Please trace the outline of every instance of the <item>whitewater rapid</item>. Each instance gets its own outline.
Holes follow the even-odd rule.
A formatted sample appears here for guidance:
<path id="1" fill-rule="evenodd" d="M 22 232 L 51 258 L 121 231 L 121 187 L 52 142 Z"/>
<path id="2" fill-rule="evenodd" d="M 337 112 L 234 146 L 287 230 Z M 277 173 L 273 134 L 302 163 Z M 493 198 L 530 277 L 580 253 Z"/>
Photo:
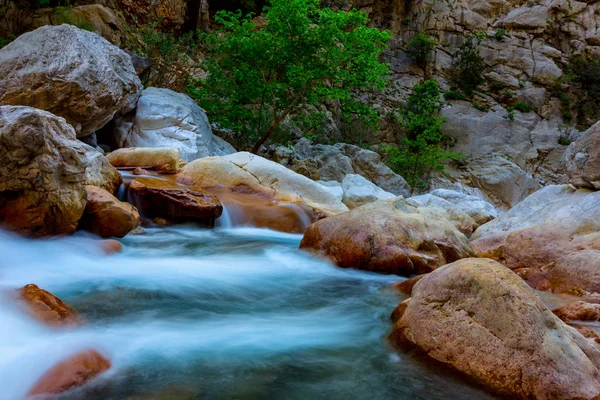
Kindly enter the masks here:
<path id="1" fill-rule="evenodd" d="M 386 345 L 385 336 L 390 329 L 389 314 L 401 299 L 396 293 L 384 288 L 400 278 L 337 268 L 324 260 L 296 249 L 302 236 L 246 227 L 209 230 L 188 227 L 147 229 L 145 234 L 129 235 L 123 240 L 123 252 L 110 256 L 102 254 L 83 236 L 49 240 L 28 240 L 0 232 L 0 400 L 21 400 L 46 370 L 69 355 L 92 347 L 111 359 L 112 367 L 108 372 L 82 388 L 57 397 L 61 399 L 144 399 L 148 398 L 271 399 L 348 399 L 447 398 L 449 392 L 461 393 L 462 398 L 487 398 L 484 394 L 440 373 L 431 373 L 422 365 Z M 81 313 L 85 321 L 83 326 L 66 330 L 47 327 L 26 315 L 14 299 L 14 290 L 32 282 L 56 295 Z"/>

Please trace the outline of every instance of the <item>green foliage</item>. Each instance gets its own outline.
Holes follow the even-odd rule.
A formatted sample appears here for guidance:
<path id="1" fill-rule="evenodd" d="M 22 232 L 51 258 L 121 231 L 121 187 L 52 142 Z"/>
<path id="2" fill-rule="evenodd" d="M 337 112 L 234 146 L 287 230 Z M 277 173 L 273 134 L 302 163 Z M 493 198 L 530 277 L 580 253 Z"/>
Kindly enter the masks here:
<path id="1" fill-rule="evenodd" d="M 0 37 L 0 49 L 4 47 L 14 40 L 15 38 L 16 40 L 16 36 L 12 35 L 11 35 L 7 37 Z"/>
<path id="2" fill-rule="evenodd" d="M 503 40 L 503 38 L 507 35 L 507 31 L 504 29 L 498 29 L 494 34 L 494 38 L 499 41 Z"/>
<path id="3" fill-rule="evenodd" d="M 462 93 L 453 91 L 448 91 L 450 92 L 446 92 L 444 95 L 445 100 L 449 101 L 454 100 L 465 100 L 467 99 Z"/>
<path id="4" fill-rule="evenodd" d="M 165 32 L 160 29 L 161 19 L 145 24 L 137 24 L 127 27 L 129 38 L 124 47 L 136 54 L 149 58 L 152 62 L 151 72 L 143 79 L 145 86 L 163 87 L 182 92 L 192 81 L 191 75 L 194 67 L 197 63 L 196 61 L 200 56 L 198 47 L 194 41 L 191 33 L 180 37 L 170 32 Z"/>
<path id="5" fill-rule="evenodd" d="M 412 59 L 413 59 L 420 68 L 424 70 L 426 68 L 427 62 L 431 53 L 434 49 L 436 44 L 436 40 L 430 37 L 427 33 L 420 31 L 415 34 L 410 40 L 404 49 L 405 53 Z"/>
<path id="6" fill-rule="evenodd" d="M 520 102 L 516 102 L 518 103 L 515 103 L 509 107 L 508 106 L 508 111 L 518 110 L 519 111 L 525 113 L 531 112 L 532 110 L 531 106 L 528 105 L 528 104 Z"/>
<path id="7" fill-rule="evenodd" d="M 437 82 L 430 80 L 414 85 L 411 95 L 407 98 L 407 104 L 399 111 L 398 122 L 404 129 L 405 136 L 399 146 L 386 146 L 382 148 L 388 155 L 387 160 L 391 167 L 405 178 L 413 191 L 422 187 L 425 183 L 424 179 L 429 172 L 433 170 L 443 171 L 444 167 L 443 161 L 462 157 L 458 154 L 445 152 L 439 147 L 443 139 L 441 127 L 445 121 L 439 114 L 441 106 L 439 88 Z"/>
<path id="8" fill-rule="evenodd" d="M 273 0 L 270 5 L 265 6 L 263 16 L 269 21 L 263 29 L 257 29 L 249 16 L 245 16 L 240 12 L 218 12 L 214 20 L 223 27 L 218 31 L 202 35 L 200 39 L 208 55 L 202 65 L 208 75 L 190 88 L 189 93 L 208 113 L 211 119 L 226 128 L 236 131 L 249 144 L 254 141 L 252 149 L 255 153 L 279 129 L 282 122 L 294 124 L 298 115 L 330 102 L 338 102 L 345 119 L 358 118 L 373 125 L 378 121 L 378 114 L 370 105 L 358 100 L 354 93 L 384 88 L 388 66 L 379 61 L 379 57 L 386 47 L 391 33 L 367 27 L 368 18 L 365 13 L 354 10 L 346 12 L 319 8 L 319 0 Z"/>
<path id="9" fill-rule="evenodd" d="M 468 96 L 472 96 L 477 87 L 484 82 L 483 74 L 485 67 L 483 60 L 478 51 L 481 38 L 479 35 L 473 35 L 465 38 L 464 42 L 458 49 L 454 57 L 451 73 L 451 77 L 455 86 L 459 88 Z"/>

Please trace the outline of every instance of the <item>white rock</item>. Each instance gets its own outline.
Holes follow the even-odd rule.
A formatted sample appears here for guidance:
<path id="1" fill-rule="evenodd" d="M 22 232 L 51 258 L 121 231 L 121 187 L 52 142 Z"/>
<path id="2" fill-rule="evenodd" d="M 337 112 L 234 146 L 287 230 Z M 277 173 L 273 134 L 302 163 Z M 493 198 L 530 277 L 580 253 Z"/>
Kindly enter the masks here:
<path id="1" fill-rule="evenodd" d="M 363 177 L 356 174 L 348 174 L 342 181 L 343 198 L 342 199 L 343 203 L 351 209 L 379 200 L 384 200 L 398 197 L 395 195 L 385 191 Z"/>
<path id="2" fill-rule="evenodd" d="M 121 147 L 172 147 L 178 150 L 181 158 L 188 162 L 198 158 L 231 154 L 236 151 L 229 143 L 213 135 L 207 116 L 204 112 L 189 96 L 166 89 L 150 87 L 144 90 L 138 101 L 135 113 L 119 118 L 116 122 L 116 142 Z"/>

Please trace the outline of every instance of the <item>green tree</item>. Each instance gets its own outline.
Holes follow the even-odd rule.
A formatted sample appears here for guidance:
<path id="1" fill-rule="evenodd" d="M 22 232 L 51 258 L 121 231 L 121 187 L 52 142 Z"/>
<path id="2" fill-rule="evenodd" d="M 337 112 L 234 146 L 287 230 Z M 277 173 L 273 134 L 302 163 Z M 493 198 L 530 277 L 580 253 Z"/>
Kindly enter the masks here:
<path id="1" fill-rule="evenodd" d="M 425 70 L 431 53 L 434 49 L 436 44 L 436 40 L 432 38 L 425 32 L 419 31 L 412 37 L 404 49 L 405 53 L 422 69 Z"/>
<path id="2" fill-rule="evenodd" d="M 423 185 L 425 176 L 432 170 L 444 170 L 444 160 L 463 158 L 458 154 L 445 152 L 439 147 L 443 139 L 443 135 L 440 128 L 445 121 L 439 114 L 441 106 L 439 86 L 435 80 L 428 80 L 421 83 L 415 84 L 406 104 L 398 113 L 398 122 L 404 128 L 405 134 L 399 146 L 388 146 L 383 149 L 388 155 L 388 161 L 393 169 L 403 176 L 411 187 L 413 191 Z"/>
<path id="3" fill-rule="evenodd" d="M 464 42 L 458 49 L 454 57 L 451 73 L 454 86 L 461 89 L 466 95 L 471 96 L 476 89 L 480 85 L 485 81 L 482 75 L 485 69 L 485 65 L 482 58 L 479 54 L 480 35 L 472 35 L 465 38 Z"/>
<path id="4" fill-rule="evenodd" d="M 268 24 L 259 30 L 248 16 L 241 13 L 219 12 L 214 19 L 223 29 L 200 36 L 208 54 L 203 65 L 208 75 L 188 91 L 208 113 L 210 118 L 225 128 L 232 129 L 253 142 L 252 150 L 255 154 L 285 120 L 293 123 L 296 116 L 309 112 L 309 107 L 339 101 L 345 118 L 359 118 L 374 125 L 378 120 L 378 114 L 370 105 L 358 99 L 354 94 L 363 91 L 384 88 L 388 65 L 379 61 L 379 56 L 386 47 L 391 33 L 367 27 L 368 19 L 366 14 L 355 10 L 347 12 L 319 8 L 319 0 L 273 0 L 263 10 Z"/>

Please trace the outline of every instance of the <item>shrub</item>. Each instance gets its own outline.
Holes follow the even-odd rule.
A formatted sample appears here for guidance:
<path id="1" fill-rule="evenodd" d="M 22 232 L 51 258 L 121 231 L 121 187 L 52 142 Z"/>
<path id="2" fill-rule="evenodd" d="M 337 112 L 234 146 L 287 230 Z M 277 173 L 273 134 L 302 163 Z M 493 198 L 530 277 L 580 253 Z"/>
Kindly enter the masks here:
<path id="1" fill-rule="evenodd" d="M 391 36 L 389 32 L 368 27 L 368 14 L 354 10 L 346 12 L 319 7 L 319 0 L 273 0 L 270 6 L 265 7 L 263 15 L 268 22 L 264 28 L 257 29 L 249 16 L 245 16 L 240 12 L 218 12 L 215 19 L 222 29 L 200 36 L 208 55 L 202 64 L 208 75 L 197 83 L 188 92 L 209 114 L 213 120 L 226 128 L 234 130 L 254 143 L 251 150 L 255 153 L 277 131 L 284 120 L 293 123 L 302 112 L 332 102 L 337 102 L 345 119 L 358 118 L 375 126 L 379 117 L 375 110 L 356 96 L 361 91 L 383 90 L 389 68 L 378 60 Z"/>
<path id="2" fill-rule="evenodd" d="M 458 154 L 444 152 L 440 147 L 443 137 L 440 129 L 445 120 L 439 114 L 441 106 L 438 84 L 432 80 L 428 80 L 414 86 L 405 106 L 399 111 L 398 122 L 404 129 L 404 136 L 402 142 L 397 146 L 384 146 L 383 150 L 388 154 L 387 160 L 391 167 L 405 178 L 413 191 L 423 186 L 425 176 L 432 170 L 444 170 L 444 160 L 463 158 Z"/>
<path id="3" fill-rule="evenodd" d="M 468 97 L 472 96 L 477 87 L 483 83 L 484 79 L 482 75 L 485 68 L 482 57 L 478 53 L 480 38 L 476 35 L 465 37 L 465 40 L 459 48 L 454 56 L 451 72 L 451 77 L 455 85 L 459 87 Z"/>
<path id="4" fill-rule="evenodd" d="M 445 100 L 449 101 L 452 100 L 466 100 L 466 98 L 462 93 L 453 91 L 448 91 L 450 92 L 446 92 L 444 95 Z"/>
<path id="5" fill-rule="evenodd" d="M 425 70 L 431 53 L 434 49 L 437 42 L 426 33 L 420 31 L 415 34 L 410 40 L 404 49 L 405 53 L 422 69 Z"/>

